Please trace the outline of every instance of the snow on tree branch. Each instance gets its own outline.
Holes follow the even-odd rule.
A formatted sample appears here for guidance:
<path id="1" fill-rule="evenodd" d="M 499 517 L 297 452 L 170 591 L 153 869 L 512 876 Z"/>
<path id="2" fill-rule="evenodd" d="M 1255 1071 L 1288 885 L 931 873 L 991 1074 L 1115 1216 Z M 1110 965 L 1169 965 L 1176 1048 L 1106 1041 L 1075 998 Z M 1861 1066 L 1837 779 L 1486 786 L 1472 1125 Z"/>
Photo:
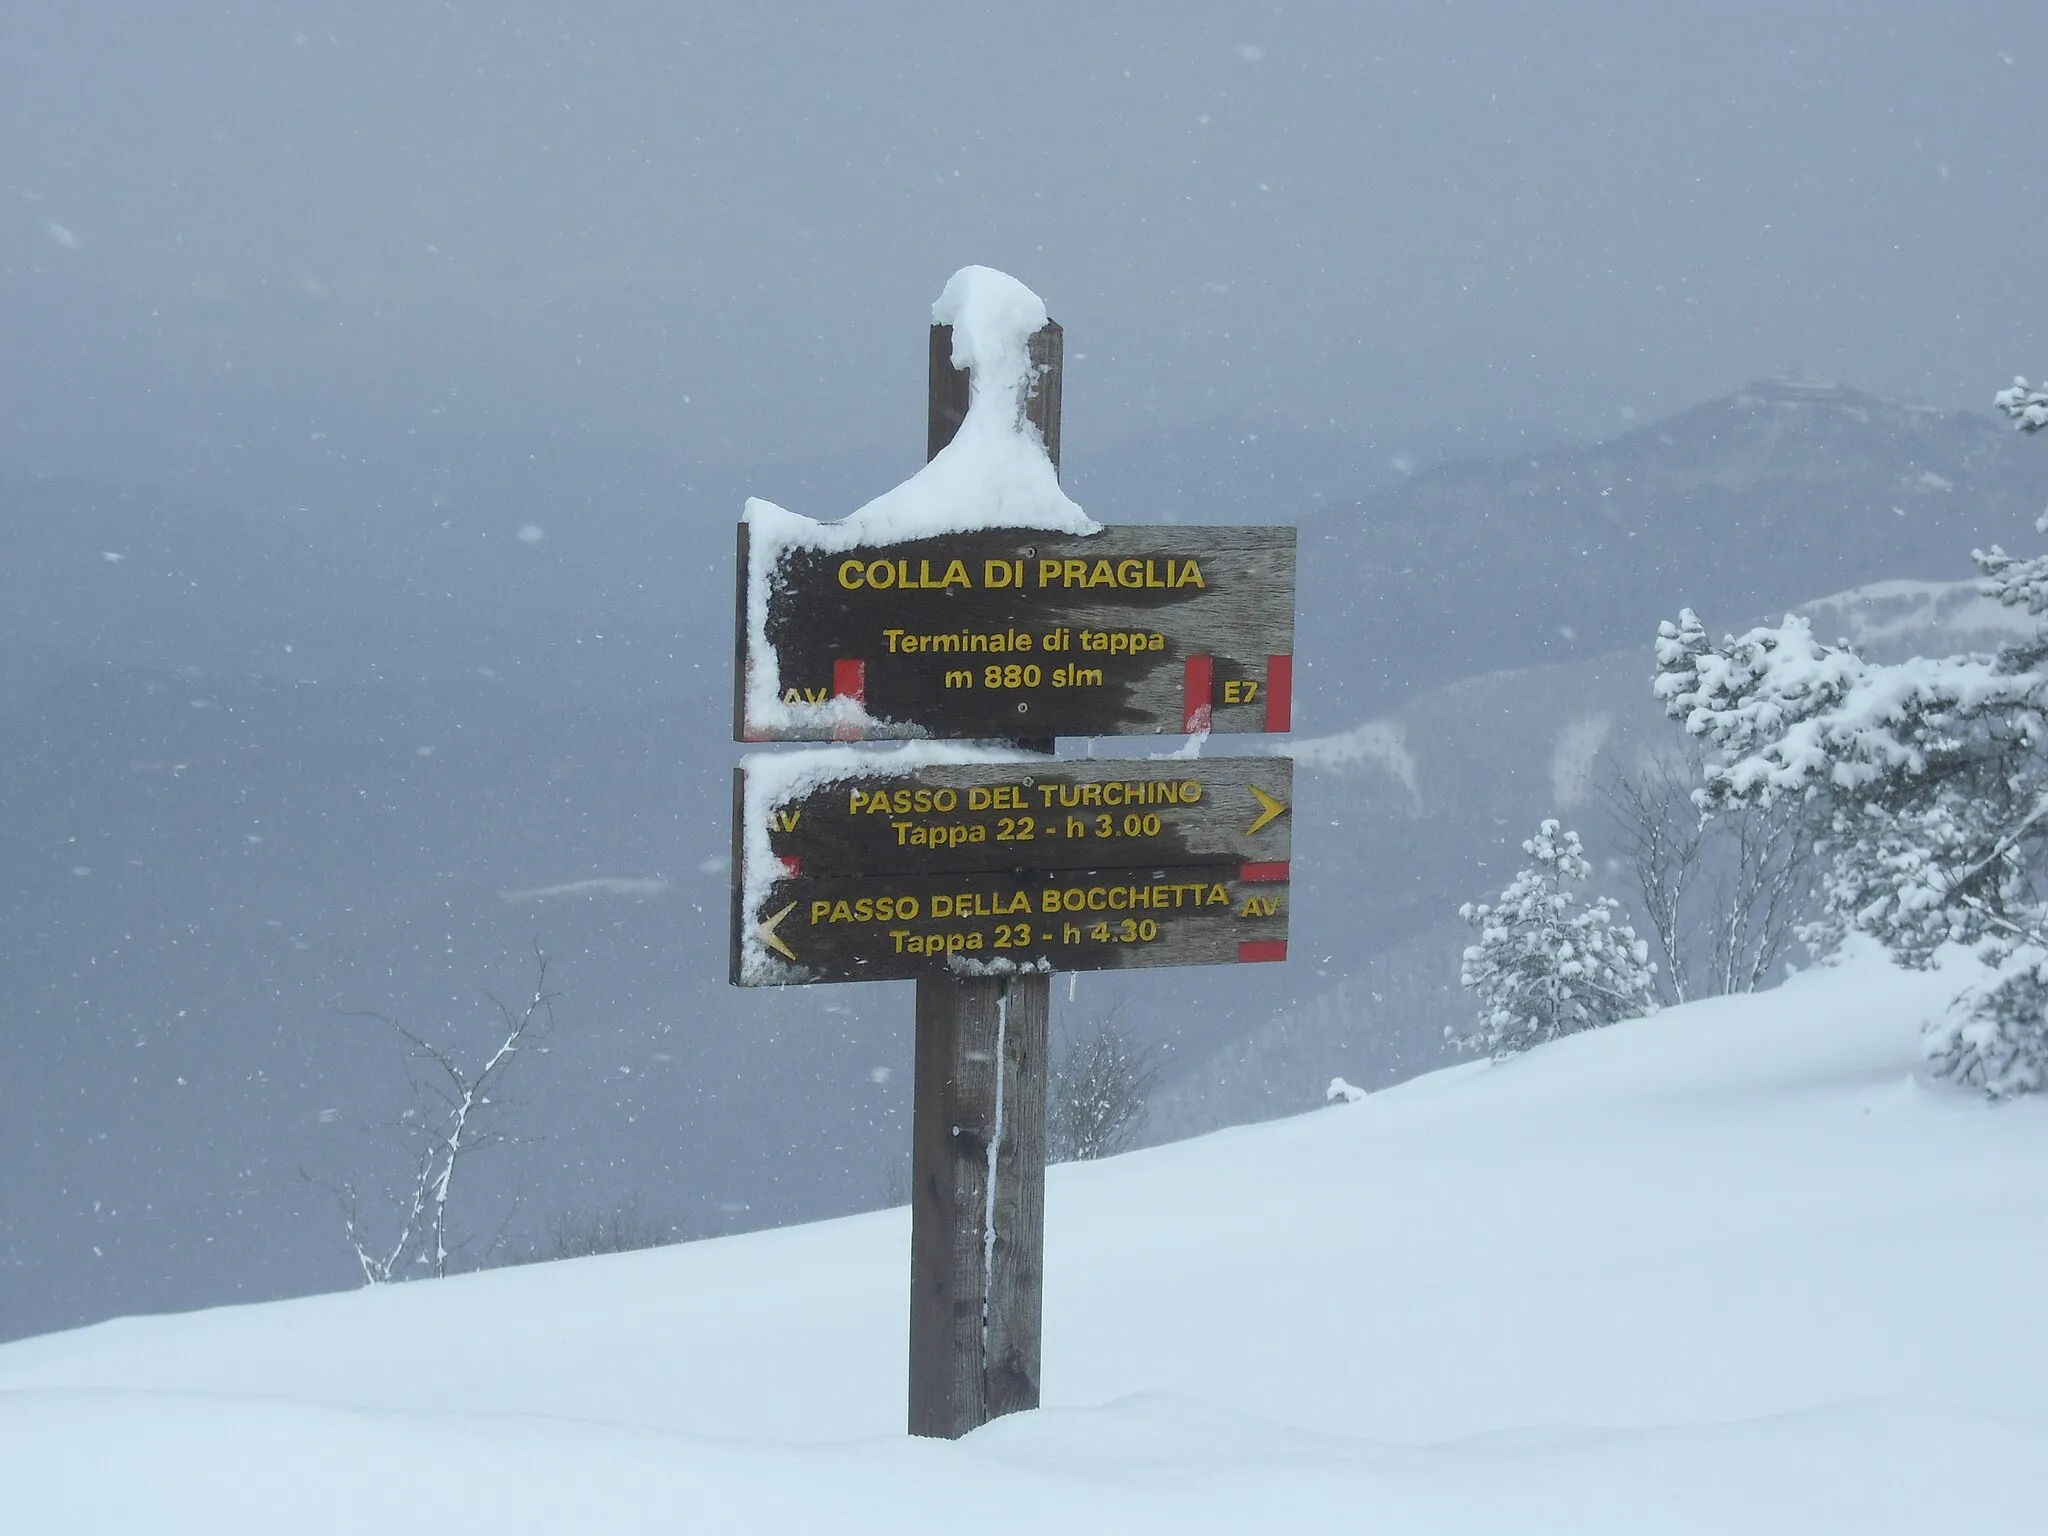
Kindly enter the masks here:
<path id="1" fill-rule="evenodd" d="M 2031 388 L 2024 377 L 2015 377 L 2012 386 L 1994 394 L 1994 405 L 2012 419 L 2021 431 L 2031 434 L 2048 426 L 2048 390 Z"/>
<path id="2" fill-rule="evenodd" d="M 1881 665 L 1864 661 L 1850 646 L 1817 643 L 1806 620 L 1798 616 L 1711 644 L 1698 617 L 1689 609 L 1658 627 L 1656 692 L 1668 715 L 1729 760 L 1711 771 L 1698 800 L 1705 811 L 1731 803 L 1770 803 L 1776 796 L 1825 789 L 1855 794 L 1889 781 L 1923 776 L 1967 749 L 1960 737 L 1993 717 L 2015 712 L 2037 722 L 2041 676 L 2031 669 L 2014 671 L 2003 657 L 1968 655 Z"/>

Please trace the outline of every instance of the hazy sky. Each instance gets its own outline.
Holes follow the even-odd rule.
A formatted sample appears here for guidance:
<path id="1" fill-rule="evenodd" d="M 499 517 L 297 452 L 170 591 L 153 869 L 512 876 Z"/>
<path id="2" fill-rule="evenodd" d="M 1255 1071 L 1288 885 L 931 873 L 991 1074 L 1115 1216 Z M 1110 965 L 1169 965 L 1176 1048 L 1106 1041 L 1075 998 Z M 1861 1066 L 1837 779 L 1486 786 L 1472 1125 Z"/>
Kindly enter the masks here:
<path id="1" fill-rule="evenodd" d="M 2048 6 L 1917 0 L 1699 5 L 1402 3 L 717 4 L 64 4 L 9 0 L 0 18 L 0 452 L 17 470 L 136 460 L 261 429 L 310 433 L 342 420 L 602 429 L 677 455 L 765 456 L 921 437 L 922 325 L 948 273 L 969 260 L 1005 267 L 1038 289 L 1069 330 L 1068 441 L 1219 414 L 1335 423 L 1380 441 L 1478 411 L 1598 433 L 1795 367 L 1892 395 L 1979 408 L 2012 371 L 2048 370 L 2039 254 L 2048 247 L 2048 167 L 2039 130 Z"/>

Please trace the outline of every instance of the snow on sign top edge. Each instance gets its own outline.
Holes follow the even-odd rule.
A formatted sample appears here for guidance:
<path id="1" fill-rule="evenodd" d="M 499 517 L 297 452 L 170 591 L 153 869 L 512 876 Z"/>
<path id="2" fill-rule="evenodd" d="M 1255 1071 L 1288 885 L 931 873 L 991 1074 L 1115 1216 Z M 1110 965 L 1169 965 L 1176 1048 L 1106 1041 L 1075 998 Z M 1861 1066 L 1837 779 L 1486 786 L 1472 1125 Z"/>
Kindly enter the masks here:
<path id="1" fill-rule="evenodd" d="M 1048 322 L 1044 302 L 1021 282 L 991 268 L 969 265 L 953 275 L 933 308 L 934 322 L 953 326 L 954 364 L 971 369 L 970 406 L 952 442 L 912 477 L 838 521 L 821 522 L 757 498 L 748 499 L 743 517 L 749 528 L 746 713 L 750 725 L 763 729 L 817 726 L 887 728 L 850 699 L 816 705 L 787 703 L 782 696 L 779 662 L 766 637 L 769 600 L 780 558 L 791 549 L 836 551 L 988 529 L 1019 528 L 1088 535 L 1101 528 L 1064 494 L 1040 434 L 1024 414 L 1024 395 L 1030 381 L 1029 338 Z"/>

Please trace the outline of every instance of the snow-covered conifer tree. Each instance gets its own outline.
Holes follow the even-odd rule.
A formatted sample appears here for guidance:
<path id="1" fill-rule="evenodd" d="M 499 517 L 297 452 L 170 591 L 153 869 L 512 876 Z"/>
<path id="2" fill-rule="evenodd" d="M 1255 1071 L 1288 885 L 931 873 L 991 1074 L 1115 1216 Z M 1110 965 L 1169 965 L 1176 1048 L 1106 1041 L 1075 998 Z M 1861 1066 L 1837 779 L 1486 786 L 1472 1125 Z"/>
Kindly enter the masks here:
<path id="1" fill-rule="evenodd" d="M 1823 886 L 1832 927 L 1870 932 L 1907 965 L 1928 965 L 1943 944 L 1969 944 L 2002 969 L 1998 982 L 1971 995 L 1930 1029 L 1925 1045 L 1933 1070 L 1998 1097 L 2048 1087 L 2048 906 L 2037 879 L 2048 859 L 2048 557 L 2017 559 L 1996 548 L 1975 554 L 1986 595 L 2037 620 L 2033 632 L 1995 652 L 1874 665 L 1845 644 L 1824 645 L 1798 617 L 1714 644 L 1691 610 L 1659 627 L 1656 689 L 1668 712 L 1721 756 L 1694 797 L 1703 811 L 1799 797 L 1823 803 L 1831 868 Z M 2026 432 L 2048 425 L 2048 396 L 2018 381 L 1995 401 Z"/>
<path id="2" fill-rule="evenodd" d="M 1476 995 L 1480 1016 L 1470 1033 L 1450 1036 L 1461 1049 L 1503 1057 L 1566 1035 L 1655 1011 L 1654 968 L 1645 945 L 1627 925 L 1614 922 L 1617 904 L 1604 896 L 1582 906 L 1573 890 L 1592 874 L 1578 835 L 1550 818 L 1522 848 L 1536 863 L 1518 874 L 1495 903 L 1463 905 L 1459 915 L 1479 932 L 1479 941 L 1465 950 L 1460 981 Z"/>

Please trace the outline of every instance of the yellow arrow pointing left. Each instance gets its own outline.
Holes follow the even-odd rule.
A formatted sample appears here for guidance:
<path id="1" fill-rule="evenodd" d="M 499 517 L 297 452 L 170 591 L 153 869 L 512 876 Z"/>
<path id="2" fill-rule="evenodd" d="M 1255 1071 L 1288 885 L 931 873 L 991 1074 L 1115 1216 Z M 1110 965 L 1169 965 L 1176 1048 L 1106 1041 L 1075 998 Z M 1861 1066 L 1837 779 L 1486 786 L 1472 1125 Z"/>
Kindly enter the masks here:
<path id="1" fill-rule="evenodd" d="M 1247 785 L 1248 790 L 1261 807 L 1261 811 L 1249 828 L 1247 835 L 1256 833 L 1287 811 L 1287 806 L 1277 799 L 1255 785 Z"/>
<path id="2" fill-rule="evenodd" d="M 776 933 L 777 928 L 798 903 L 793 901 L 757 925 L 757 934 L 766 945 L 792 961 L 797 959 L 796 955 Z"/>

